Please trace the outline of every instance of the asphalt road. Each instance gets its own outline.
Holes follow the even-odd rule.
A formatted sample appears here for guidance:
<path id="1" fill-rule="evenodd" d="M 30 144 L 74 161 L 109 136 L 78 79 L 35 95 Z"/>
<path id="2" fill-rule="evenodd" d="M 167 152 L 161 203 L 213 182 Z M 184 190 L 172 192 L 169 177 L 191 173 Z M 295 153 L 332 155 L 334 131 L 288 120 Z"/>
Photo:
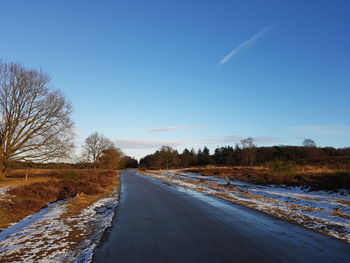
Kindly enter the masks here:
<path id="1" fill-rule="evenodd" d="M 163 262 L 264 262 L 350 262 L 350 245 L 346 243 L 276 218 L 236 204 L 177 186 L 169 185 L 155 179 L 140 175 L 132 171 L 125 171 L 121 176 L 122 187 L 120 203 L 110 229 L 106 231 L 99 246 L 94 254 L 93 262 Z"/>

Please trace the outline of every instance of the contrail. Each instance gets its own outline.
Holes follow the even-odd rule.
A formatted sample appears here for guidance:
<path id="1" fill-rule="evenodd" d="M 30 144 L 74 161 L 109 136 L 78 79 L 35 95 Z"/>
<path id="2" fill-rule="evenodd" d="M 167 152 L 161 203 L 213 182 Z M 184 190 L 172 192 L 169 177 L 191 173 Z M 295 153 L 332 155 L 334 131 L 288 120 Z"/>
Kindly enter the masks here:
<path id="1" fill-rule="evenodd" d="M 223 65 L 224 64 L 235 55 L 237 54 L 254 43 L 262 36 L 269 31 L 272 25 L 269 25 L 264 28 L 249 39 L 243 42 L 239 45 L 232 51 L 223 58 L 219 63 L 219 65 Z"/>

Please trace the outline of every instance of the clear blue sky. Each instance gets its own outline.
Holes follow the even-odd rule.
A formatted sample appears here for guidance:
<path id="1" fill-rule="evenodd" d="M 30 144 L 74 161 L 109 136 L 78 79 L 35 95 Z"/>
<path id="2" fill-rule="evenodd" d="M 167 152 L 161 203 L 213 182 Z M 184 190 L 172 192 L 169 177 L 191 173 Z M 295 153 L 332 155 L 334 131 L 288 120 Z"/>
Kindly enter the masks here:
<path id="1" fill-rule="evenodd" d="M 142 0 L 104 1 L 72 0 L 48 1 L 2 0 L 0 6 L 0 57 L 7 62 L 19 62 L 28 67 L 44 69 L 52 78 L 52 86 L 63 90 L 74 106 L 74 116 L 78 144 L 94 131 L 101 132 L 111 139 L 128 154 L 139 157 L 152 152 L 162 144 L 169 144 L 181 150 L 185 147 L 202 147 L 206 144 L 212 150 L 219 145 L 233 145 L 243 137 L 252 136 L 258 145 L 288 144 L 300 145 L 304 138 L 311 138 L 320 146 L 350 147 L 350 1 L 331 0 L 299 1 L 238 1 Z"/>

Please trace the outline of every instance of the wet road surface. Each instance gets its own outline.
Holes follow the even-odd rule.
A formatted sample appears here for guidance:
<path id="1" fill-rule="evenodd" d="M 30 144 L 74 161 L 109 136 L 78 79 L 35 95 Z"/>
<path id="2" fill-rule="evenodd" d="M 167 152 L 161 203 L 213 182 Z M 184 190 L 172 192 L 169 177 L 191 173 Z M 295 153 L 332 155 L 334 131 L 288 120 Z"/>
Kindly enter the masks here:
<path id="1" fill-rule="evenodd" d="M 106 231 L 93 257 L 93 262 L 162 262 L 266 262 L 350 262 L 350 244 L 335 239 L 251 209 L 214 197 L 181 187 L 166 184 L 158 180 L 141 175 L 130 170 L 122 173 L 121 180 L 122 185 L 120 203 L 110 229 Z"/>

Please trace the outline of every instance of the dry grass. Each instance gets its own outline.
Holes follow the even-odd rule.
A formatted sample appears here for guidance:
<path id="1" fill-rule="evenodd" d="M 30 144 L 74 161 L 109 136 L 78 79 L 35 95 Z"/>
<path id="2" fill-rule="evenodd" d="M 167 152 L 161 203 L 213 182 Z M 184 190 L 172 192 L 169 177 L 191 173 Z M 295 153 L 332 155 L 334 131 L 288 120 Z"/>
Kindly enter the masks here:
<path id="1" fill-rule="evenodd" d="M 110 171 L 107 169 L 99 169 L 101 168 L 95 169 L 65 169 L 67 168 L 57 169 L 37 168 L 28 168 L 24 169 L 12 169 L 8 171 L 7 176 L 8 177 L 13 178 L 17 177 L 24 178 L 28 173 L 29 178 L 32 177 L 36 177 L 40 176 L 45 177 L 47 176 L 52 177 L 59 177 L 71 171 L 76 171 L 82 173 L 86 173 L 97 172 L 97 173 Z"/>
<path id="2" fill-rule="evenodd" d="M 100 199 L 110 195 L 113 190 L 117 187 L 116 191 L 120 192 L 120 185 L 119 174 L 114 179 L 112 184 L 108 185 L 105 192 L 97 195 L 87 195 L 83 193 L 78 195 L 68 203 L 67 210 L 64 214 L 62 214 L 60 218 L 65 222 L 65 224 L 69 225 L 72 231 L 69 231 L 68 236 L 64 238 L 70 243 L 70 249 L 73 249 L 79 245 L 84 240 L 90 236 L 93 229 L 82 229 L 76 226 L 77 221 L 72 219 L 79 217 L 83 209 L 84 209 L 91 205 Z"/>
<path id="3" fill-rule="evenodd" d="M 16 213 L 14 214 L 9 212 L 11 211 L 5 207 L 1 207 L 1 204 L 0 207 L 0 219 L 1 217 L 0 224 L 0 230 L 4 229 L 13 223 L 19 221 L 28 215 L 27 213 Z"/>
<path id="4" fill-rule="evenodd" d="M 7 194 L 7 198 L 0 200 L 0 229 L 7 227 L 10 223 L 18 221 L 30 214 L 37 212 L 48 204 L 53 202 L 75 196 L 82 193 L 89 196 L 99 195 L 104 194 L 110 191 L 117 174 L 116 172 L 103 170 L 86 170 L 82 171 L 71 171 L 65 174 L 61 174 L 58 178 L 49 178 L 45 181 L 35 182 L 18 186 L 9 190 Z"/>
<path id="5" fill-rule="evenodd" d="M 336 171 L 333 169 L 331 169 L 325 166 L 306 165 L 305 165 L 298 165 L 297 168 L 297 173 L 304 174 L 313 174 L 328 173 L 332 173 Z"/>
<path id="6" fill-rule="evenodd" d="M 74 253 L 75 249 L 81 245 L 85 240 L 90 239 L 95 232 L 93 226 L 86 227 L 78 224 L 81 223 L 81 214 L 83 210 L 102 198 L 110 196 L 114 190 L 120 191 L 120 183 L 118 174 L 114 173 L 113 181 L 111 185 L 108 185 L 103 193 L 94 195 L 78 194 L 73 198 L 66 201 L 65 212 L 60 216 L 59 221 L 63 221 L 65 225 L 69 227 L 69 231 L 63 230 L 57 230 L 51 234 L 57 236 L 53 243 L 49 244 L 52 240 L 48 239 L 44 232 L 38 232 L 30 242 L 40 242 L 44 244 L 44 247 L 51 247 L 51 249 L 43 249 L 36 251 L 33 260 L 36 261 L 46 260 L 48 255 L 63 249 L 67 251 L 67 253 Z M 28 252 L 27 248 L 23 248 L 14 253 L 7 255 L 0 260 L 0 262 L 6 262 L 23 261 L 23 258 Z M 65 236 L 61 234 L 65 232 Z"/>
<path id="7" fill-rule="evenodd" d="M 335 210 L 334 208 L 333 215 L 342 217 L 349 218 L 350 220 L 350 214 L 345 213 L 340 210 L 336 208 Z"/>
<path id="8" fill-rule="evenodd" d="M 11 177 L 6 177 L 5 179 L 1 180 L 0 181 L 0 187 L 17 186 L 21 186 L 30 184 L 38 182 L 44 182 L 52 180 L 53 178 L 48 177 L 44 176 L 39 176 L 35 177 L 28 177 L 28 180 L 25 180 L 25 178 Z"/>
<path id="9" fill-rule="evenodd" d="M 77 219 L 82 211 L 82 210 L 86 208 L 105 196 L 105 194 L 95 195 L 90 195 L 80 194 L 72 200 L 69 203 L 67 207 L 67 211 L 61 215 L 60 219 L 63 220 L 66 225 L 70 226 L 71 231 L 69 231 L 67 237 L 66 235 L 65 240 L 69 242 L 70 246 L 70 249 L 74 249 L 76 247 L 84 240 L 89 237 L 90 233 L 89 230 L 91 231 L 94 229 L 84 229 L 77 227 L 78 221 Z"/>
<path id="10" fill-rule="evenodd" d="M 12 177 L 12 178 L 16 177 L 23 178 L 28 174 L 29 178 L 32 177 L 39 177 L 37 176 L 47 177 L 45 176 L 53 177 L 61 175 L 70 170 L 68 169 L 45 169 L 33 168 L 29 168 L 27 169 L 13 169 L 8 171 L 7 177 Z"/>
<path id="11" fill-rule="evenodd" d="M 300 185 L 307 185 L 319 190 L 334 190 L 344 188 L 350 188 L 350 171 L 333 170 L 323 166 L 299 165 L 295 167 L 294 172 L 284 172 L 283 168 L 278 174 L 269 167 L 256 166 L 258 167 L 216 167 L 212 166 L 208 167 L 200 167 L 181 169 L 184 171 L 201 174 L 207 176 L 213 176 L 250 182 L 260 184 L 277 184 Z"/>
<path id="12" fill-rule="evenodd" d="M 305 206 L 298 204 L 290 203 L 286 203 L 287 205 L 288 206 L 293 209 L 298 210 L 310 212 L 320 211 L 324 211 L 323 210 L 322 208 L 315 208 L 307 206 Z"/>

